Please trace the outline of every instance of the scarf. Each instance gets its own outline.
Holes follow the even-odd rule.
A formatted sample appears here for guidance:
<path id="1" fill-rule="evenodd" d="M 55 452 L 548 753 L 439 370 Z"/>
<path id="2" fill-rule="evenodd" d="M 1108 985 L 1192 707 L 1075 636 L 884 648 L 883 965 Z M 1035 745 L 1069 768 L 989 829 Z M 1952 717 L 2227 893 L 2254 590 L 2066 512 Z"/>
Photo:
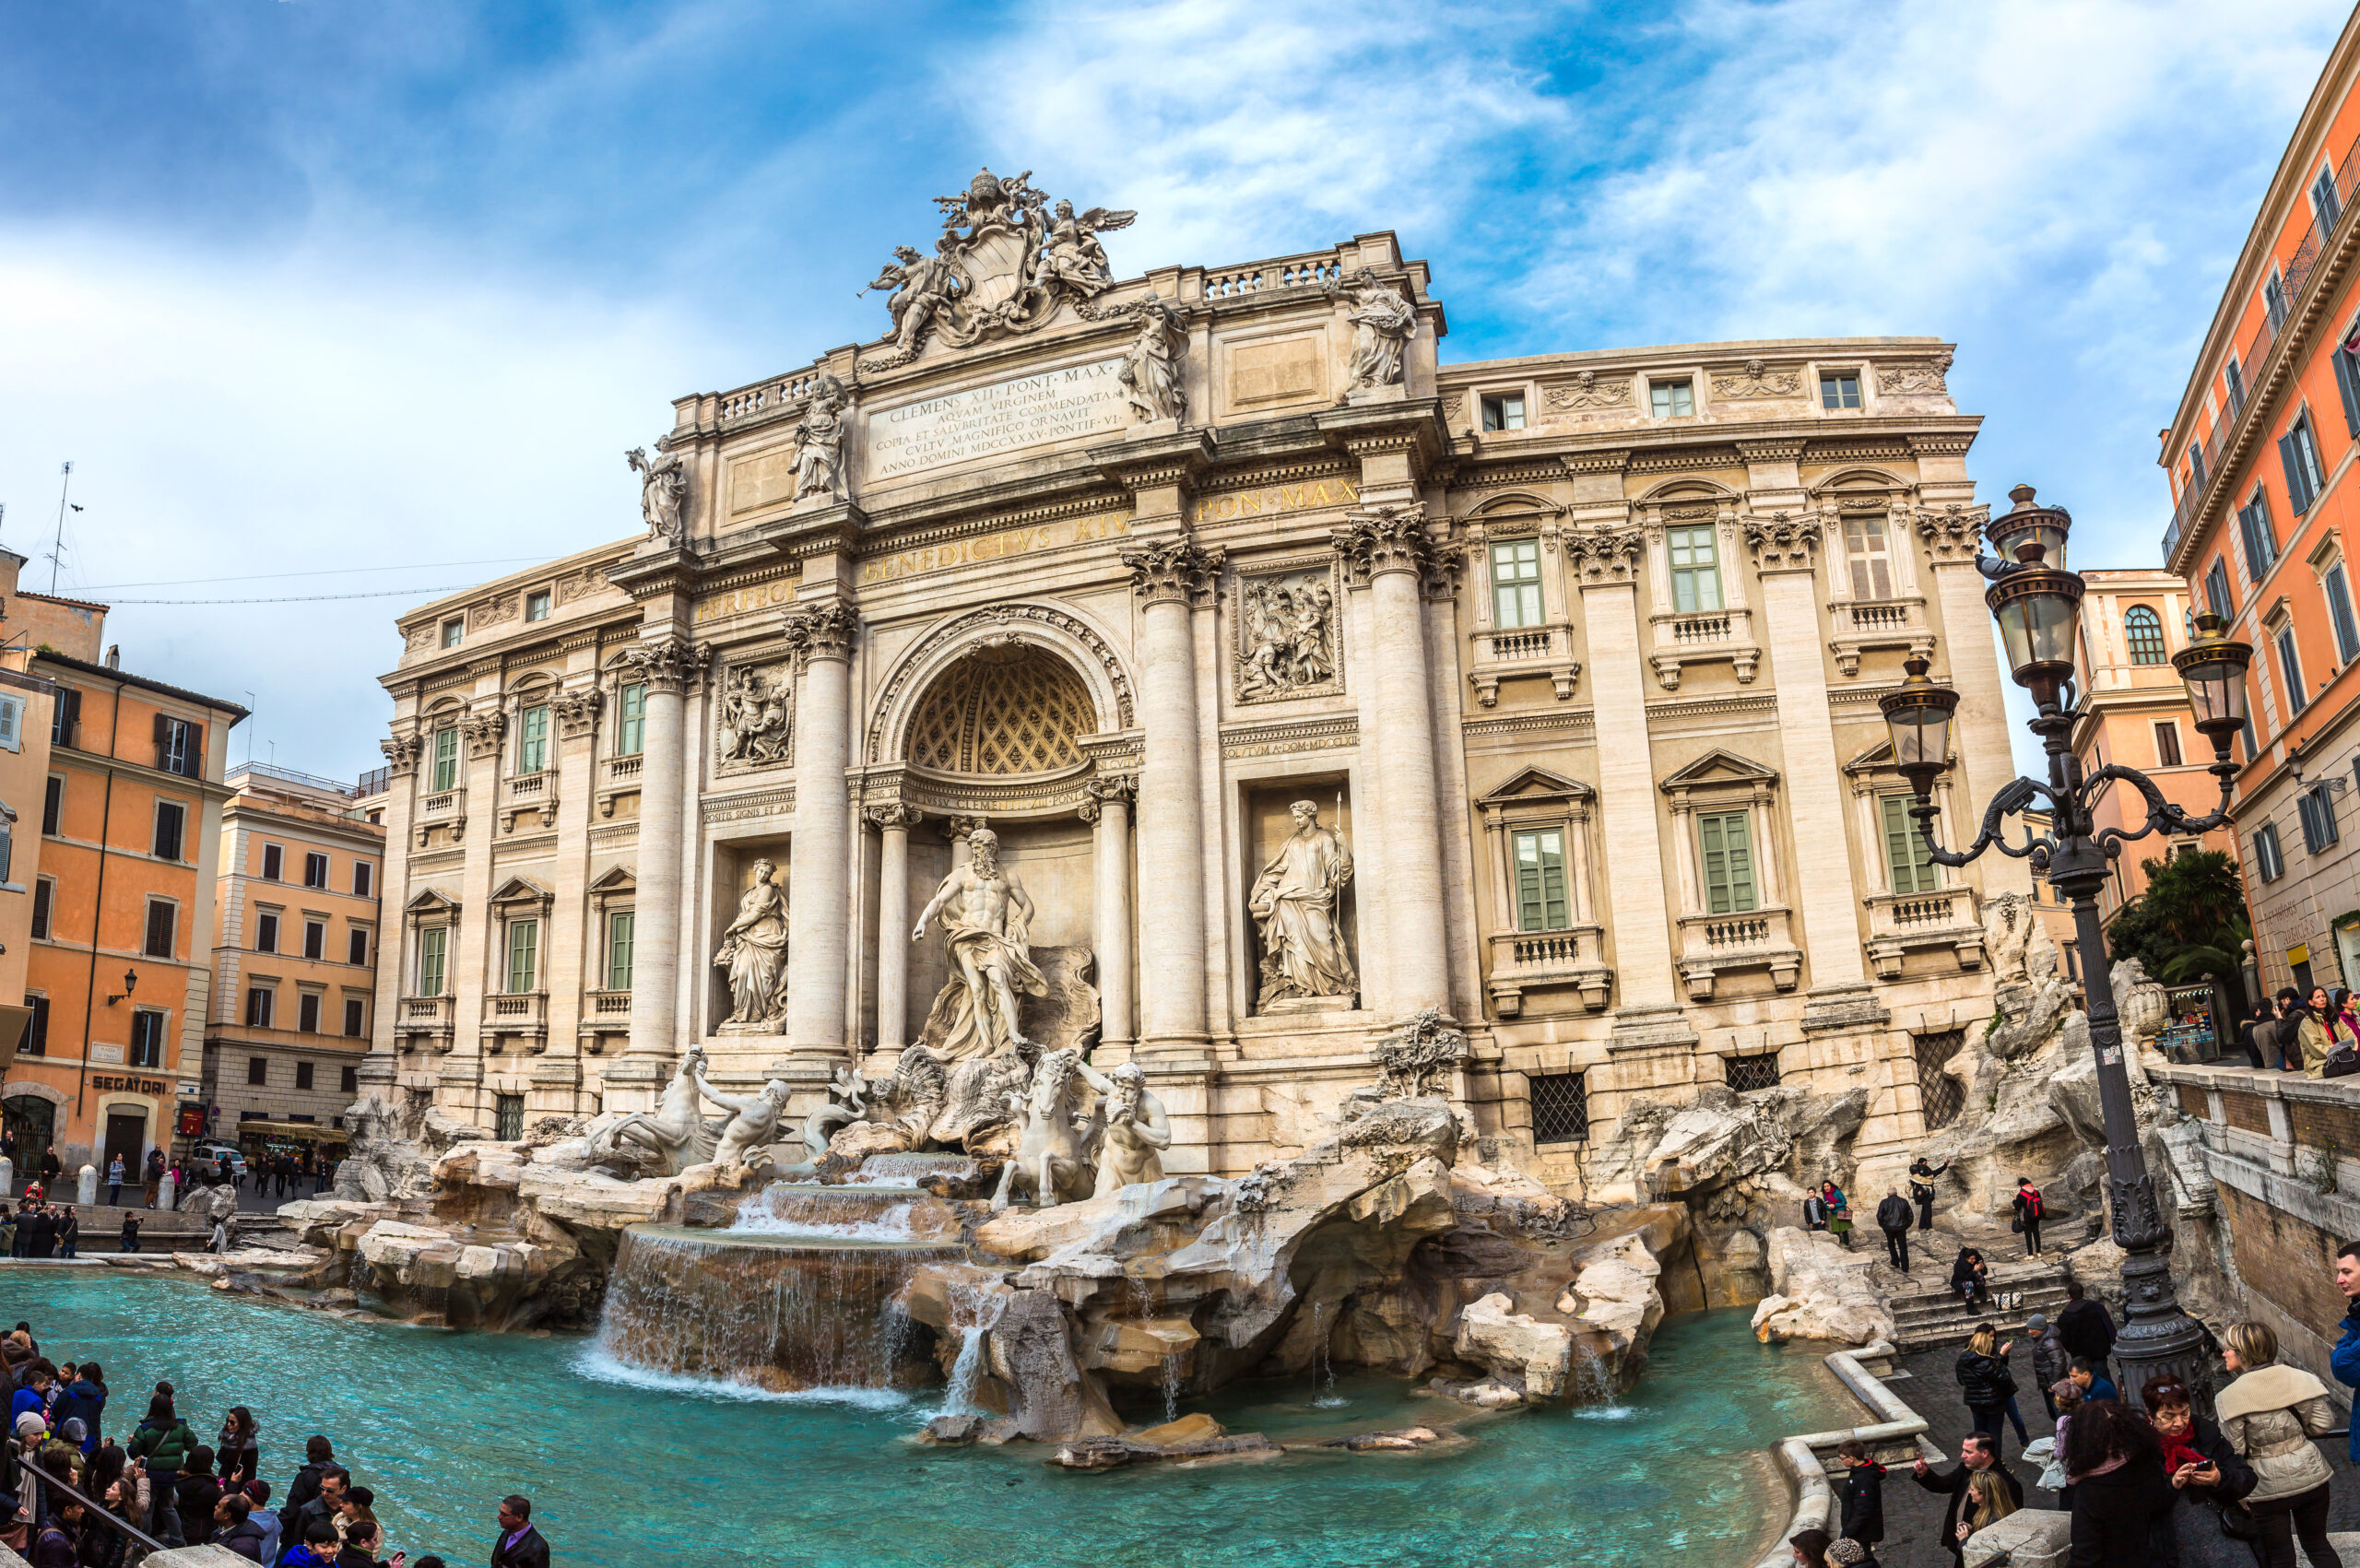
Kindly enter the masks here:
<path id="1" fill-rule="evenodd" d="M 2191 1443 L 2192 1433 L 2177 1436 L 2159 1432 L 2163 1444 L 2163 1468 L 2167 1478 L 2185 1465 L 2205 1466 L 2212 1462 Z"/>

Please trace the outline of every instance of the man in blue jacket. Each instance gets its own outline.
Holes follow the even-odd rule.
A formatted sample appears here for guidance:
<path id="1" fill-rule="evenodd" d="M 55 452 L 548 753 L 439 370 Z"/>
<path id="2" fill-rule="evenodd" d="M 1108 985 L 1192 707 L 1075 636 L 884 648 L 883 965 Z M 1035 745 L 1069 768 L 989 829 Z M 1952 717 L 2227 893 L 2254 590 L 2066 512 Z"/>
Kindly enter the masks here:
<path id="1" fill-rule="evenodd" d="M 2352 1242 L 2339 1248 L 2335 1267 L 2336 1285 L 2347 1299 L 2347 1311 L 2342 1321 L 2342 1332 L 2331 1358 L 2331 1371 L 2339 1381 L 2360 1389 L 2360 1242 Z M 2360 1422 L 2354 1422 L 2349 1451 L 2352 1461 L 2360 1465 Z"/>

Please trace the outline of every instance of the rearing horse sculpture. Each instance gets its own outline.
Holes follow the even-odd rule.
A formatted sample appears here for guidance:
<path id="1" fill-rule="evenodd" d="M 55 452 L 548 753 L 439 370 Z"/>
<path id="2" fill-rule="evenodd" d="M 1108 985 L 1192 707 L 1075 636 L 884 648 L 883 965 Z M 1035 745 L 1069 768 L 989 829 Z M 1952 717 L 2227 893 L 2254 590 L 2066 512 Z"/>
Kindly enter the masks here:
<path id="1" fill-rule="evenodd" d="M 590 1135 L 589 1157 L 594 1162 L 606 1161 L 639 1166 L 651 1175 L 676 1175 L 689 1166 L 712 1161 L 714 1141 L 703 1120 L 697 1078 L 705 1064 L 702 1047 L 691 1045 L 659 1100 L 656 1112 L 627 1114 Z"/>
<path id="2" fill-rule="evenodd" d="M 1036 1067 L 1026 1106 L 1025 1119 L 1017 1153 L 1007 1161 L 990 1208 L 997 1212 L 1008 1208 L 1020 1184 L 1030 1188 L 1035 1208 L 1054 1207 L 1061 1201 L 1059 1187 L 1077 1193 L 1087 1191 L 1092 1165 L 1092 1154 L 1103 1133 L 1103 1102 L 1081 1128 L 1075 1126 L 1075 1084 L 1080 1052 L 1068 1048 L 1047 1053 Z"/>

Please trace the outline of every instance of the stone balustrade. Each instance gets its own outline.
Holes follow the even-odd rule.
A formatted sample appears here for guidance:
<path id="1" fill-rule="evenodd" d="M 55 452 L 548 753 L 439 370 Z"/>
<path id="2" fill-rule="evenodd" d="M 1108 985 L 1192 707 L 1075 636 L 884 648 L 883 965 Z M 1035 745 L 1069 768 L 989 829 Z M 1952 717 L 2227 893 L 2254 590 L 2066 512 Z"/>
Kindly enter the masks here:
<path id="1" fill-rule="evenodd" d="M 1842 676 L 1857 677 L 1864 650 L 1900 647 L 1930 657 L 1935 639 L 1927 620 L 1924 597 L 1918 594 L 1886 598 L 1838 600 L 1829 605 L 1832 634 L 1829 645 Z"/>
<path id="2" fill-rule="evenodd" d="M 536 1052 L 546 1048 L 548 1000 L 547 992 L 490 994 L 482 997 L 479 1030 L 490 1051 L 500 1051 L 504 1043 L 524 1043 Z"/>
<path id="3" fill-rule="evenodd" d="M 1502 1017 L 1516 1017 L 1521 1011 L 1524 990 L 1546 986 L 1568 986 L 1579 989 L 1585 1008 L 1594 1012 L 1606 1008 L 1613 976 L 1603 957 L 1603 928 L 1596 924 L 1547 932 L 1496 931 L 1490 938 L 1492 953 L 1488 987 Z"/>
<path id="4" fill-rule="evenodd" d="M 1978 969 L 1984 961 L 1984 937 L 1978 899 L 1974 889 L 1963 886 L 1919 893 L 1881 893 L 1863 900 L 1870 916 L 1867 952 L 1879 980 L 1899 978 L 1905 956 L 1908 951 L 1947 948 L 1953 951 L 1960 970 Z"/>
<path id="5" fill-rule="evenodd" d="M 396 1009 L 395 1031 L 400 1050 L 409 1051 L 429 1043 L 445 1052 L 451 1048 L 455 1020 L 455 998 L 447 994 L 434 996 L 403 996 Z"/>
<path id="6" fill-rule="evenodd" d="M 1790 912 L 1781 906 L 1729 914 L 1684 916 L 1680 923 L 1682 943 L 1679 966 L 1691 1001 L 1710 1000 L 1717 974 L 1739 970 L 1768 969 L 1778 991 L 1791 990 L 1800 981 L 1802 955 L 1793 937 Z"/>

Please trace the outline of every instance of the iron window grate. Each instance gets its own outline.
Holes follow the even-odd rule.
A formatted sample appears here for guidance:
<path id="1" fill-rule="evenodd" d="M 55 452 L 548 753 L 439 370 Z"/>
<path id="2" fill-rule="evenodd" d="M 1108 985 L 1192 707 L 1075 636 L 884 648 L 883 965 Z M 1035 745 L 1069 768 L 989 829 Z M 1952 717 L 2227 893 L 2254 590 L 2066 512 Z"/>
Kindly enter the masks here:
<path id="1" fill-rule="evenodd" d="M 1536 1145 L 1587 1142 L 1589 1135 L 1585 1073 L 1528 1077 L 1528 1085 L 1535 1141 Z"/>
<path id="2" fill-rule="evenodd" d="M 1957 1117 L 1964 1103 L 1964 1090 L 1957 1080 L 1942 1071 L 1943 1065 L 1955 1055 L 1964 1043 L 1964 1031 L 1948 1031 L 1914 1036 L 1914 1049 L 1924 1124 L 1929 1131 L 1945 1126 Z"/>
<path id="3" fill-rule="evenodd" d="M 1741 1092 L 1776 1087 L 1780 1080 L 1777 1059 L 1774 1053 L 1751 1056 L 1731 1056 L 1725 1059 L 1726 1082 L 1730 1089 Z"/>

